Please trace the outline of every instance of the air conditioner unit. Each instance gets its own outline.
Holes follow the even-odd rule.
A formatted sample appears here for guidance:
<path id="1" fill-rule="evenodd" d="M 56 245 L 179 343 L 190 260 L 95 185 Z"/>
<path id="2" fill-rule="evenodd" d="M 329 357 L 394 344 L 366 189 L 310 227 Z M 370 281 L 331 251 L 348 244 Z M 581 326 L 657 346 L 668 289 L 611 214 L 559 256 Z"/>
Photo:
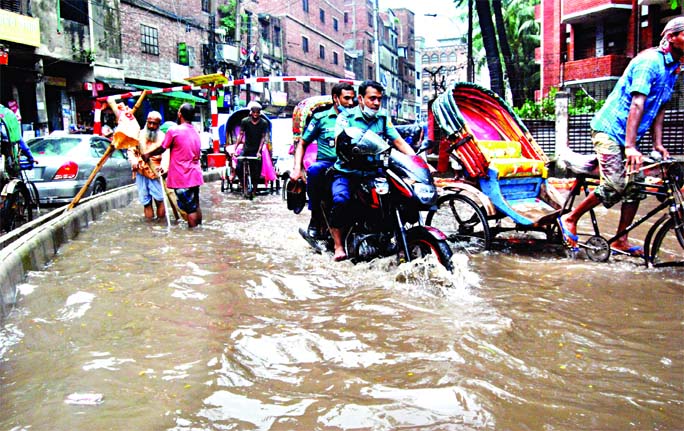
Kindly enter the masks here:
<path id="1" fill-rule="evenodd" d="M 232 45 L 226 44 L 217 44 L 216 49 L 216 54 L 215 56 L 217 61 L 222 61 L 224 62 L 238 64 L 239 62 L 239 51 L 237 47 Z"/>

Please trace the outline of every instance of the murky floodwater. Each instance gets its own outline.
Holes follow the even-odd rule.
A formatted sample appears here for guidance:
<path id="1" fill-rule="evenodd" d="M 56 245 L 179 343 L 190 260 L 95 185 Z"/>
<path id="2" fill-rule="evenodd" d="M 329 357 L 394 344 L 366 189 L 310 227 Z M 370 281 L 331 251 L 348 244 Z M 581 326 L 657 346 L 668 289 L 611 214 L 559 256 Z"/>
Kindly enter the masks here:
<path id="1" fill-rule="evenodd" d="M 468 258 L 457 255 L 457 274 L 449 276 L 429 262 L 397 268 L 391 259 L 369 264 L 333 263 L 330 257 L 311 254 L 295 227 L 306 225 L 308 214 L 290 214 L 278 196 L 258 197 L 253 203 L 222 193 L 215 182 L 202 188 L 205 225 L 192 231 L 177 225 L 168 234 L 164 225 L 143 223 L 139 205 L 111 212 L 68 245 L 45 271 L 33 272 L 21 287 L 20 300 L 0 332 L 0 430 L 311 430 L 315 429 L 532 430 L 684 430 L 684 284 L 681 271 L 647 270 L 627 258 L 602 264 L 547 255 L 495 253 Z M 71 394 L 103 394 L 98 405 L 73 405 L 65 402 Z"/>

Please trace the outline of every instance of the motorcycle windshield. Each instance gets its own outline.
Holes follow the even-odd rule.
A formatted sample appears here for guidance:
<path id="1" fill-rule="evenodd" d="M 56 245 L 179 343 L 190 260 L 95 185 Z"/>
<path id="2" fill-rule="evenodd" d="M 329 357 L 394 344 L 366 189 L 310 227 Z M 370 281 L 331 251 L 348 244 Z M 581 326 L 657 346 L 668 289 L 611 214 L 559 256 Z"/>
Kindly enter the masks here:
<path id="1" fill-rule="evenodd" d="M 404 175 L 414 180 L 424 184 L 432 184 L 433 180 L 426 162 L 420 156 L 416 155 L 409 156 L 393 149 L 390 154 L 390 158 L 389 163 L 390 167 L 401 171 Z"/>

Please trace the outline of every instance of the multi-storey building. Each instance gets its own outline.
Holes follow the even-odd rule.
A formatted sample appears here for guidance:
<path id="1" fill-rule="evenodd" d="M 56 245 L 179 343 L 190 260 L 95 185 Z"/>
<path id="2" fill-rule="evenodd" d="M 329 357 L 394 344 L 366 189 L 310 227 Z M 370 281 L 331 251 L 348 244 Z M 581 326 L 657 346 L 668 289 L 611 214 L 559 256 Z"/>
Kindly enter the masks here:
<path id="1" fill-rule="evenodd" d="M 209 30 L 214 28 L 214 16 L 209 7 L 209 2 L 197 0 L 181 3 L 177 3 L 167 0 L 157 0 L 152 4 L 138 0 L 120 0 L 121 26 L 120 34 L 125 82 L 125 86 L 138 90 L 160 88 L 186 83 L 185 78 L 192 76 L 203 74 L 208 64 L 205 53 L 210 37 Z M 172 94 L 164 93 L 147 97 L 143 106 L 143 113 L 152 109 L 160 111 L 165 118 L 175 120 L 178 107 L 185 101 L 196 102 L 205 102 L 206 100 L 193 95 L 179 92 Z"/>
<path id="2" fill-rule="evenodd" d="M 379 69 L 376 65 L 376 54 L 378 50 L 377 37 L 377 0 L 345 0 L 344 4 L 345 40 L 345 68 L 349 71 L 348 76 L 358 80 L 365 80 L 369 79 L 380 80 Z"/>
<path id="3" fill-rule="evenodd" d="M 436 97 L 438 93 L 456 82 L 467 80 L 467 44 L 463 42 L 461 38 L 445 39 L 439 40 L 437 45 L 424 47 L 419 53 L 421 60 L 421 87 L 422 91 L 421 110 L 421 118 L 427 118 L 427 104 L 430 99 Z"/>
<path id="4" fill-rule="evenodd" d="M 0 4 L 0 44 L 6 55 L 6 64 L 0 65 L 0 102 L 16 109 L 21 118 L 22 126 L 27 133 L 44 134 L 55 129 L 68 129 L 78 123 L 88 123 L 92 107 L 91 97 L 93 89 L 110 90 L 104 82 L 123 82 L 123 63 L 120 33 L 118 0 L 107 0 L 94 4 L 84 1 L 76 1 L 10 0 Z"/>
<path id="5" fill-rule="evenodd" d="M 93 123 L 93 97 L 118 93 L 146 87 L 157 87 L 182 82 L 185 77 L 203 73 L 202 44 L 207 44 L 210 13 L 207 5 L 197 0 L 180 4 L 159 0 L 153 4 L 129 0 L 104 0 L 96 3 L 83 0 L 58 0 L 57 4 L 46 0 L 12 0 L 2 2 L 0 34 L 0 42 L 4 51 L 9 53 L 7 65 L 0 65 L 0 102 L 18 109 L 23 127 L 28 133 L 45 134 L 54 130 L 68 130 L 74 127 L 87 127 Z M 198 99 L 182 94 L 167 96 L 163 99 L 148 98 L 144 109 L 156 109 L 173 114 L 173 100 Z"/>
<path id="6" fill-rule="evenodd" d="M 264 18 L 270 16 L 278 19 L 278 27 L 272 26 L 272 34 L 277 33 L 281 36 L 272 39 L 274 44 L 277 39 L 282 45 L 282 74 L 289 76 L 301 76 L 305 75 L 318 76 L 344 77 L 344 39 L 348 20 L 344 12 L 344 0 L 307 0 L 284 2 L 277 0 L 260 0 L 253 6 Z M 284 83 L 283 92 L 287 97 L 287 111 L 290 111 L 302 99 L 311 96 L 330 93 L 331 84 L 302 82 Z M 263 27 L 267 23 L 265 19 L 260 22 Z M 245 2 L 245 9 L 249 8 L 249 2 Z M 258 53 L 263 58 L 265 54 Z"/>
<path id="7" fill-rule="evenodd" d="M 398 71 L 399 65 L 398 48 L 397 19 L 392 10 L 388 10 L 378 14 L 378 35 L 379 81 L 385 88 L 383 102 L 383 108 L 387 110 L 392 118 L 396 119 L 398 111 L 398 99 L 400 92 L 400 83 Z"/>
<path id="8" fill-rule="evenodd" d="M 392 10 L 398 19 L 398 72 L 400 83 L 400 88 L 398 98 L 398 108 L 397 119 L 409 122 L 415 121 L 420 116 L 420 107 L 417 102 L 416 85 L 416 45 L 414 13 L 410 10 L 403 8 Z"/>
<path id="9" fill-rule="evenodd" d="M 541 63 L 541 87 L 536 98 L 546 96 L 551 88 L 582 89 L 594 97 L 602 100 L 609 94 L 630 60 L 641 50 L 658 45 L 661 32 L 666 22 L 674 16 L 682 14 L 684 6 L 679 2 L 678 9 L 672 10 L 669 0 L 581 0 L 573 1 L 549 0 L 537 5 L 536 15 L 541 24 L 542 41 L 536 56 Z"/>

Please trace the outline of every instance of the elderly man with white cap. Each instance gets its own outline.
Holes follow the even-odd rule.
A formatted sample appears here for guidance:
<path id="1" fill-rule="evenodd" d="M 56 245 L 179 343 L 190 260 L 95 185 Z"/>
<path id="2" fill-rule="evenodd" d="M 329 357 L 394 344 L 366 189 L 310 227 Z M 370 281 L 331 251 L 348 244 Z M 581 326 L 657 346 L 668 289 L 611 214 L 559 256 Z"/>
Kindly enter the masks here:
<path id="1" fill-rule="evenodd" d="M 669 21 L 664 28 L 659 46 L 642 51 L 631 61 L 604 104 L 591 122 L 593 145 L 598 157 L 601 176 L 600 186 L 572 211 L 558 220 L 564 240 L 569 247 L 577 248 L 577 223 L 581 216 L 601 203 L 608 208 L 622 201 L 621 215 L 618 227 L 619 233 L 632 223 L 643 195 L 631 183 L 644 177 L 638 171 L 643 161 L 643 156 L 638 147 L 638 142 L 650 128 L 653 142 L 653 148 L 665 157 L 670 156 L 662 144 L 662 133 L 665 110 L 664 104 L 670 100 L 676 82 L 684 67 L 684 15 Z M 629 243 L 626 233 L 613 242 L 612 248 L 614 252 L 639 257 L 643 256 L 643 248 Z"/>

